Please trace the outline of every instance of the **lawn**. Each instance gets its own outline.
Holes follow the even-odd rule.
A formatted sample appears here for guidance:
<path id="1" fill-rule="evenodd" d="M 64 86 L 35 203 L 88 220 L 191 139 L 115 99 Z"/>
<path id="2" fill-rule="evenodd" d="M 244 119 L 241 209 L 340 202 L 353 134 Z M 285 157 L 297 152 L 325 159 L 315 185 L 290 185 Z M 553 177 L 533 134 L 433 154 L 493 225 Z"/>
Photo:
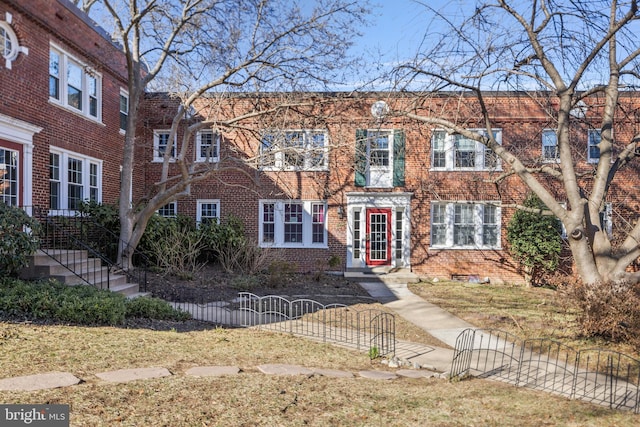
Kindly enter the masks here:
<path id="1" fill-rule="evenodd" d="M 268 363 L 283 363 L 351 371 L 389 369 L 377 361 L 370 361 L 367 355 L 301 338 L 251 329 L 216 329 L 188 332 L 158 331 L 104 327 L 82 327 L 0 323 L 0 378 L 52 371 L 70 372 L 85 381 L 77 386 L 34 392 L 2 392 L 1 403 L 58 403 L 71 405 L 71 426 L 296 426 L 300 425 L 325 426 L 510 426 L 631 426 L 640 424 L 639 416 L 498 383 L 480 380 L 451 383 L 442 379 L 400 379 L 385 381 L 356 377 L 341 379 L 318 376 L 268 376 L 257 371 L 256 366 Z M 166 367 L 173 373 L 171 377 L 120 384 L 110 384 L 100 381 L 94 374 L 115 369 L 152 366 Z M 187 368 L 204 365 L 233 365 L 242 368 L 240 375 L 218 378 L 197 378 L 184 375 Z"/>
<path id="2" fill-rule="evenodd" d="M 409 289 L 414 293 L 452 313 L 478 327 L 486 329 L 490 328 L 503 330 L 522 338 L 551 338 L 578 350 L 596 348 L 604 348 L 624 353 L 639 360 L 640 354 L 637 348 L 623 343 L 610 343 L 602 339 L 581 337 L 576 322 L 576 311 L 563 291 L 544 288 L 535 288 L 506 284 L 476 284 L 464 282 L 442 281 L 440 282 L 423 282 L 409 285 Z"/>

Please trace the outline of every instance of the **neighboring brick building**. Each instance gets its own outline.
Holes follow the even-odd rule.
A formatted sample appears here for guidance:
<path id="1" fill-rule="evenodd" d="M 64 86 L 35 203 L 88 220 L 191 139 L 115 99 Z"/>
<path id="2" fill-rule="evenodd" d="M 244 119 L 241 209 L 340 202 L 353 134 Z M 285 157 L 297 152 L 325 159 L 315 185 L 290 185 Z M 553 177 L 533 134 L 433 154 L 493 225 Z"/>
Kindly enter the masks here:
<path id="1" fill-rule="evenodd" d="M 126 110 L 126 70 L 123 56 L 118 46 L 68 0 L 48 1 L 12 1 L 0 0 L 0 40 L 4 58 L 0 64 L 0 163 L 5 171 L 5 188 L 0 200 L 13 205 L 49 207 L 55 209 L 74 209 L 79 201 L 88 199 L 115 204 L 118 198 L 124 133 L 120 128 L 121 104 Z"/>
<path id="2" fill-rule="evenodd" d="M 201 98 L 195 113 L 215 114 L 216 126 L 198 133 L 186 158 L 193 166 L 218 169 L 211 178 L 191 185 L 187 194 L 160 210 L 163 215 L 186 214 L 200 221 L 237 216 L 243 220 L 247 235 L 263 247 L 276 248 L 279 254 L 305 271 L 329 269 L 329 259 L 343 269 L 377 266 L 404 267 L 429 277 L 474 277 L 505 281 L 522 281 L 522 276 L 506 251 L 506 228 L 515 203 L 522 203 L 527 191 L 516 177 L 507 177 L 499 187 L 492 181 L 509 169 L 481 144 L 387 111 L 412 111 L 424 115 L 448 115 L 469 130 L 484 128 L 474 98 L 458 94 L 441 94 L 420 100 L 408 93 L 305 93 L 297 94 L 245 94 L 220 98 Z M 107 203 L 117 202 L 124 135 L 121 122 L 128 112 L 124 59 L 117 45 L 67 0 L 36 2 L 0 0 L 0 38 L 4 61 L 0 63 L 0 171 L 3 175 L 0 200 L 15 206 L 48 206 L 50 210 L 74 209 L 79 201 L 89 199 Z M 546 111 L 556 108 L 544 94 L 504 93 L 486 93 L 486 101 L 494 121 L 496 138 L 505 146 L 516 147 L 528 166 L 557 167 L 554 125 Z M 149 94 L 141 105 L 133 193 L 136 203 L 148 199 L 160 177 L 161 159 L 177 100 L 162 94 Z M 632 219 L 640 209 L 636 194 L 640 182 L 637 169 L 626 168 L 612 187 L 602 217 L 606 228 Z M 585 159 L 577 165 L 587 181 L 598 158 L 598 123 L 589 123 L 589 117 L 601 107 L 596 97 L 579 114 L 585 117 L 572 130 L 572 142 Z M 619 141 L 628 141 L 638 130 L 638 102 L 635 92 L 622 93 L 620 115 L 614 134 Z M 278 95 L 302 104 L 231 125 L 227 119 L 275 105 Z M 197 115 L 179 127 L 178 149 L 186 124 L 203 119 Z"/>
<path id="3" fill-rule="evenodd" d="M 198 111 L 216 111 L 214 129 L 195 136 L 195 143 L 185 157 L 186 162 L 213 162 L 220 169 L 211 179 L 192 185 L 188 195 L 161 210 L 166 215 L 184 214 L 197 218 L 237 216 L 244 220 L 248 235 L 264 247 L 277 248 L 281 255 L 304 271 L 327 268 L 329 258 L 340 259 L 342 269 L 377 266 L 405 267 L 429 277 L 489 278 L 493 280 L 522 281 L 522 276 L 506 250 L 506 228 L 515 204 L 523 201 L 528 191 L 516 176 L 506 177 L 498 187 L 493 181 L 510 169 L 482 145 L 397 114 L 376 117 L 376 107 L 386 107 L 393 111 L 408 111 L 406 106 L 417 101 L 416 94 L 370 93 L 351 94 L 307 93 L 290 95 L 289 104 L 295 100 L 306 106 L 277 113 L 273 123 L 266 118 L 244 122 L 232 129 L 223 123 L 232 117 L 252 112 L 276 102 L 267 95 L 243 95 L 223 101 L 202 99 Z M 484 94 L 495 125 L 496 140 L 511 148 L 518 147 L 518 154 L 529 167 L 549 166 L 558 169 L 554 125 L 546 110 L 556 108 L 545 95 L 507 92 Z M 145 143 L 137 158 L 140 164 L 135 182 L 146 182 L 138 198 L 158 180 L 161 164 L 157 158 L 167 141 L 158 137 L 167 132 L 176 101 L 155 93 L 145 100 L 147 122 L 138 134 Z M 466 129 L 483 129 L 475 98 L 458 94 L 441 94 L 420 101 L 413 111 L 428 116 L 433 110 L 450 118 L 460 116 Z M 589 116 L 597 117 L 600 101 L 594 97 L 583 113 L 587 116 L 571 129 L 577 157 L 585 159 L 575 166 L 588 182 L 600 155 L 594 145 L 599 139 L 598 123 L 590 123 Z M 622 224 L 640 208 L 637 197 L 629 195 L 629 186 L 638 186 L 638 170 L 624 169 L 610 189 L 610 199 L 603 210 L 604 226 L 610 228 L 613 209 Z M 620 120 L 614 134 L 619 141 L 628 141 L 639 130 L 635 117 L 639 105 L 634 94 L 622 94 Z M 175 141 L 181 149 L 184 123 Z M 209 159 L 200 151 L 212 146 Z M 557 194 L 563 199 L 561 186 L 557 186 Z M 237 158 L 244 160 L 239 168 Z"/>

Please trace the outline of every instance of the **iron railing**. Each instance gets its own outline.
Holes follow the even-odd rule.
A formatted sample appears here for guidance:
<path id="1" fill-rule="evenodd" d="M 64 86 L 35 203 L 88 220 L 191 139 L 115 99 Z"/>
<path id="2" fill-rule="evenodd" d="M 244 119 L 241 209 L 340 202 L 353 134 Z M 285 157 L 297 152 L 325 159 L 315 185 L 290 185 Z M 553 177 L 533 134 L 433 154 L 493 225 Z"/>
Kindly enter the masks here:
<path id="1" fill-rule="evenodd" d="M 73 257 L 82 257 L 81 252 L 74 254 L 73 251 L 85 251 L 95 260 L 100 260 L 100 264 L 106 269 L 107 283 L 106 288 L 109 288 L 109 279 L 112 273 L 124 274 L 129 282 L 138 284 L 142 292 L 145 288 L 147 283 L 147 272 L 150 264 L 147 257 L 121 240 L 118 235 L 98 222 L 88 213 L 72 210 L 60 210 L 50 211 L 46 208 L 32 207 L 32 214 L 42 225 L 39 237 L 41 250 L 64 266 L 67 261 L 74 262 Z M 117 258 L 119 245 L 128 250 L 126 252 L 132 254 L 134 269 L 118 263 Z M 66 267 L 79 276 L 72 264 Z M 82 279 L 91 285 L 92 280 Z"/>
<path id="2" fill-rule="evenodd" d="M 573 399 L 583 400 L 617 409 L 630 410 L 640 414 L 640 361 L 618 352 L 601 349 L 594 349 L 578 351 L 554 340 L 542 338 L 520 340 L 516 337 L 503 331 L 467 329 L 457 337 L 451 372 L 451 379 L 461 378 L 468 375 L 501 380 L 522 387 L 526 387 L 561 395 Z"/>
<path id="3" fill-rule="evenodd" d="M 226 326 L 239 327 L 254 327 L 312 338 L 320 341 L 339 344 L 362 351 L 370 351 L 377 356 L 395 356 L 395 318 L 393 314 L 376 309 L 358 309 L 340 304 L 325 305 L 310 299 L 289 300 L 277 295 L 260 296 L 247 292 L 240 292 L 236 298 L 231 300 L 221 300 L 214 289 L 173 287 L 169 293 L 162 293 L 151 290 L 153 295 L 170 301 L 175 308 L 188 312 L 195 319 Z"/>
<path id="4" fill-rule="evenodd" d="M 40 225 L 38 237 L 40 241 L 40 250 L 73 274 L 84 283 L 103 289 L 110 289 L 112 270 L 110 266 L 104 267 L 103 263 L 109 265 L 109 260 L 85 242 L 77 237 L 71 232 L 69 227 L 52 217 L 39 215 L 34 211 L 35 217 L 39 220 Z"/>

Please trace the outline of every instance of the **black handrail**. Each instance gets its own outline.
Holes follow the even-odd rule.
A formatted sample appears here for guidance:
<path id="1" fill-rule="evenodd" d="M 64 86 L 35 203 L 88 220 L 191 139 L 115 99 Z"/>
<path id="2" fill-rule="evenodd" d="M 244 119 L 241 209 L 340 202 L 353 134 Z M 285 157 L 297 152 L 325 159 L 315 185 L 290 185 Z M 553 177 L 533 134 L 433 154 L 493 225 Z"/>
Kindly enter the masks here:
<path id="1" fill-rule="evenodd" d="M 89 214 L 73 210 L 56 210 L 52 212 L 45 208 L 33 207 L 33 216 L 45 224 L 51 224 L 57 227 L 59 233 L 67 234 L 73 242 L 68 242 L 67 246 L 73 246 L 80 247 L 86 250 L 104 263 L 110 271 L 125 275 L 130 282 L 139 284 L 139 291 L 146 291 L 147 283 L 147 271 L 150 264 L 149 259 L 142 253 L 121 240 L 118 235 L 98 222 Z M 117 262 L 118 245 L 126 247 L 138 266 L 131 269 Z M 49 237 L 45 228 L 45 234 L 42 238 L 42 246 L 50 244 L 47 239 L 55 239 L 55 235 Z"/>

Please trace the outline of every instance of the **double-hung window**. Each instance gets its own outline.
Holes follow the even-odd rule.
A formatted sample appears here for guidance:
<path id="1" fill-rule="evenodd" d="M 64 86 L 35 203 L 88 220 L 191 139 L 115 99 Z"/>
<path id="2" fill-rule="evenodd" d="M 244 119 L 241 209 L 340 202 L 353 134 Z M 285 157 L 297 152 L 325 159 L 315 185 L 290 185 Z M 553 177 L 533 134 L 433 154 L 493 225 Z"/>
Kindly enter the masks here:
<path id="1" fill-rule="evenodd" d="M 451 134 L 443 130 L 435 130 L 432 132 L 431 145 L 431 168 L 434 170 L 458 170 L 462 171 L 467 170 L 481 171 L 486 170 L 500 170 L 501 166 L 500 162 L 496 154 L 480 142 L 457 133 Z M 493 130 L 493 135 L 498 144 L 502 144 L 502 130 Z M 481 129 L 477 130 L 470 130 L 485 136 L 487 131 Z"/>
<path id="2" fill-rule="evenodd" d="M 599 145 L 601 141 L 601 131 L 598 129 L 590 129 L 588 132 L 588 163 L 597 163 L 600 158 L 600 150 Z"/>
<path id="3" fill-rule="evenodd" d="M 175 136 L 172 145 L 169 140 L 170 130 L 154 130 L 154 162 L 161 162 L 164 160 L 164 156 L 170 145 L 171 149 L 170 154 L 170 159 L 175 159 L 176 149 L 176 140 Z"/>
<path id="4" fill-rule="evenodd" d="M 101 121 L 102 115 L 101 107 L 102 83 L 100 74 L 93 70 L 89 66 L 57 47 L 51 45 L 49 57 L 49 99 L 53 103 L 97 121 Z"/>
<path id="5" fill-rule="evenodd" d="M 559 156 L 559 152 L 557 142 L 557 135 L 555 130 L 547 129 L 542 131 L 542 160 L 546 162 L 554 162 L 558 160 Z"/>
<path id="6" fill-rule="evenodd" d="M 326 202 L 321 201 L 279 200 L 262 200 L 260 204 L 259 242 L 261 246 L 278 247 L 326 247 L 327 241 L 326 214 Z"/>
<path id="7" fill-rule="evenodd" d="M 220 216 L 220 200 L 198 200 L 197 203 L 196 220 L 198 224 L 207 224 L 212 222 L 216 223 L 219 222 Z"/>
<path id="8" fill-rule="evenodd" d="M 212 130 L 203 130 L 198 132 L 196 136 L 196 147 L 197 157 L 196 161 L 203 162 L 219 162 L 220 138 L 220 134 L 216 133 Z"/>
<path id="9" fill-rule="evenodd" d="M 328 163 L 328 137 L 326 132 L 322 130 L 306 130 L 269 131 L 263 134 L 260 147 L 260 165 L 262 169 L 269 170 L 326 170 Z"/>
<path id="10" fill-rule="evenodd" d="M 121 89 L 119 99 L 119 127 L 122 134 L 127 130 L 127 124 L 129 113 L 129 95 L 125 90 Z"/>
<path id="11" fill-rule="evenodd" d="M 500 249 L 501 209 L 498 203 L 435 202 L 433 202 L 431 208 L 431 248 L 470 249 Z"/>
<path id="12" fill-rule="evenodd" d="M 85 201 L 101 202 L 102 174 L 102 161 L 95 159 L 89 158 L 80 154 L 52 148 L 50 152 L 49 167 L 50 209 L 55 211 L 68 209 L 75 210 L 79 208 L 81 203 Z"/>

